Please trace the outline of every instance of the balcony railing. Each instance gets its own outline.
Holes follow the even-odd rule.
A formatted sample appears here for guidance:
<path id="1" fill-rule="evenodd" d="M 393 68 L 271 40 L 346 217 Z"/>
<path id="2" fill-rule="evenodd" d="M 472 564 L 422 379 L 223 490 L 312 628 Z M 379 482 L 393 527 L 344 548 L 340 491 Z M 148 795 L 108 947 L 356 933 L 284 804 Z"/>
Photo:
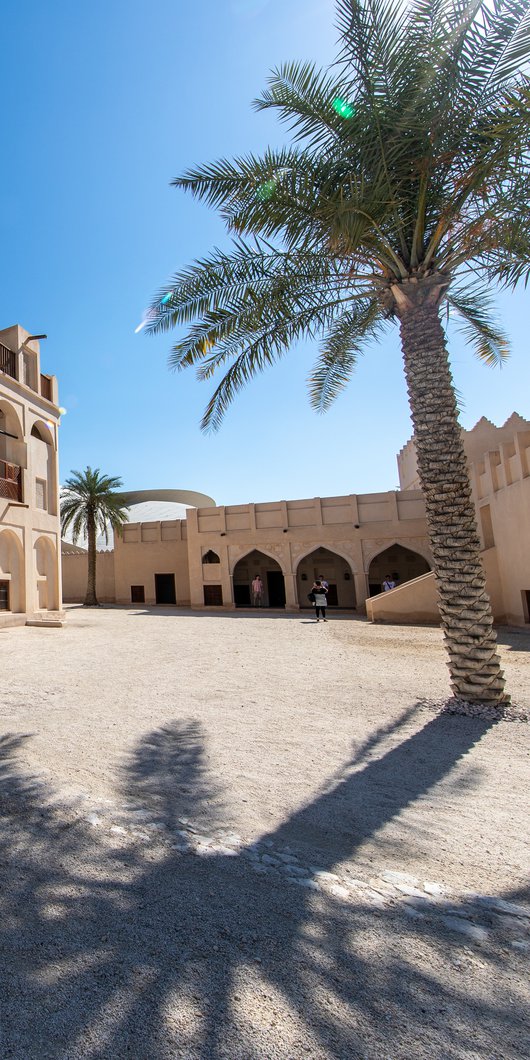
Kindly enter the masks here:
<path id="1" fill-rule="evenodd" d="M 48 400 L 48 401 L 52 401 L 52 381 L 50 377 L 41 373 L 40 377 L 41 391 L 41 396 Z"/>
<path id="2" fill-rule="evenodd" d="M 22 502 L 22 471 L 20 467 L 0 460 L 0 498 L 9 500 Z"/>
<path id="3" fill-rule="evenodd" d="M 17 379 L 16 363 L 16 353 L 0 343 L 0 371 L 1 371 L 15 379 Z"/>

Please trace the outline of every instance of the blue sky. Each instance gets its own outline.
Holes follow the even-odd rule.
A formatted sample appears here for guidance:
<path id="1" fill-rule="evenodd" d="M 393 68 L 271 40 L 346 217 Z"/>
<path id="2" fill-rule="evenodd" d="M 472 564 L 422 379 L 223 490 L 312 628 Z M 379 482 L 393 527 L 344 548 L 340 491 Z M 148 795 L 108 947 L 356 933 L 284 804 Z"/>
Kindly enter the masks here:
<path id="1" fill-rule="evenodd" d="M 61 427 L 61 477 L 88 464 L 122 476 L 126 488 L 190 488 L 209 493 L 221 504 L 396 488 L 395 453 L 412 433 L 397 332 L 365 355 L 349 388 L 325 417 L 315 415 L 308 405 L 305 382 L 314 353 L 309 344 L 295 349 L 278 367 L 249 386 L 231 410 L 219 435 L 202 436 L 198 423 L 210 390 L 189 372 L 174 376 L 166 367 L 172 336 L 151 337 L 133 332 L 153 294 L 175 270 L 226 239 L 217 216 L 169 186 L 170 180 L 191 164 L 282 143 L 284 134 L 269 114 L 254 114 L 250 104 L 263 88 L 269 69 L 287 59 L 312 59 L 325 64 L 334 56 L 333 0 L 149 0 L 94 0 L 89 4 L 72 4 L 70 0 L 4 0 L 2 73 L 3 127 L 0 178 L 0 233 L 3 267 L 0 294 L 0 327 L 18 322 L 33 332 L 49 334 L 42 348 L 42 368 L 59 377 L 60 401 L 68 410 Z M 513 342 L 512 360 L 500 371 L 480 366 L 455 332 L 450 341 L 455 383 L 463 398 L 462 425 L 470 427 L 483 414 L 501 424 L 514 409 L 530 417 L 527 357 L 528 294 L 501 294 L 498 305 Z"/>

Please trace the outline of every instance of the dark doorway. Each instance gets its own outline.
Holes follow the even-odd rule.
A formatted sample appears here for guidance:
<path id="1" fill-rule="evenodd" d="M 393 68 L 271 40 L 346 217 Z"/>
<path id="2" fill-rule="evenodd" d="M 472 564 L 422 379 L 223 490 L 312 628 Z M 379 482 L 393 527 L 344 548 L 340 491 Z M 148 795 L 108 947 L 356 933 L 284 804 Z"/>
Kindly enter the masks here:
<path id="1" fill-rule="evenodd" d="M 234 584 L 234 601 L 236 606 L 247 607 L 251 607 L 250 587 L 248 584 L 242 583 Z"/>
<path id="2" fill-rule="evenodd" d="M 297 594 L 298 602 L 301 608 L 310 608 L 310 603 L 306 597 L 316 579 L 321 579 L 328 584 L 327 607 L 354 610 L 356 606 L 355 585 L 352 568 L 347 560 L 329 549 L 321 546 L 303 558 L 298 564 L 296 576 Z"/>
<path id="3" fill-rule="evenodd" d="M 205 606 L 223 606 L 223 601 L 222 586 L 213 584 L 211 585 L 206 585 L 203 587 L 204 597 L 204 602 Z"/>
<path id="4" fill-rule="evenodd" d="M 145 590 L 143 585 L 131 585 L 131 603 L 145 603 Z"/>
<path id="5" fill-rule="evenodd" d="M 395 543 L 378 554 L 370 564 L 368 575 L 370 596 L 379 595 L 383 590 L 383 583 L 388 574 L 399 585 L 428 573 L 430 568 L 426 560 L 418 553 L 397 543 Z"/>
<path id="6" fill-rule="evenodd" d="M 176 604 L 175 579 L 174 574 L 155 574 L 155 596 L 156 604 Z"/>
<path id="7" fill-rule="evenodd" d="M 0 611 L 4 610 L 5 611 L 9 610 L 9 581 L 0 581 Z"/>
<path id="8" fill-rule="evenodd" d="M 337 585 L 332 583 L 328 583 L 327 606 L 338 606 L 338 600 Z"/>
<path id="9" fill-rule="evenodd" d="M 284 607 L 286 599 L 285 596 L 285 590 L 284 577 L 281 571 L 267 571 L 267 583 L 269 607 Z"/>
<path id="10" fill-rule="evenodd" d="M 233 599 L 236 607 L 246 607 L 279 608 L 285 606 L 285 590 L 283 574 L 279 564 L 275 559 L 255 549 L 236 562 L 233 574 Z M 252 584 L 257 575 L 261 578 L 264 589 L 260 600 L 253 599 Z"/>

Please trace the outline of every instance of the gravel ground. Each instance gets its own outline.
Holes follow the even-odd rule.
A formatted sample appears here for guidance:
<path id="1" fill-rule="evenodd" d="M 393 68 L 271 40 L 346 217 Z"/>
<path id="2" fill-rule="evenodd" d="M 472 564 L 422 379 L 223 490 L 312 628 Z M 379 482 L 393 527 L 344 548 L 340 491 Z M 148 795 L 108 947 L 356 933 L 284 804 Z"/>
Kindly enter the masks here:
<path id="1" fill-rule="evenodd" d="M 530 951 L 530 891 L 528 887 L 528 724 L 439 715 L 431 706 L 450 694 L 441 636 L 438 629 L 380 626 L 336 615 L 317 629 L 309 614 L 194 614 L 171 609 L 71 608 L 65 629 L 18 628 L 1 633 L 3 678 L 0 702 L 0 1057 L 21 1060 L 133 1057 L 137 1060 L 298 1060 L 412 1060 L 503 1060 L 528 1056 L 528 955 Z M 530 709 L 530 633 L 503 629 L 498 632 L 512 698 L 520 709 Z"/>

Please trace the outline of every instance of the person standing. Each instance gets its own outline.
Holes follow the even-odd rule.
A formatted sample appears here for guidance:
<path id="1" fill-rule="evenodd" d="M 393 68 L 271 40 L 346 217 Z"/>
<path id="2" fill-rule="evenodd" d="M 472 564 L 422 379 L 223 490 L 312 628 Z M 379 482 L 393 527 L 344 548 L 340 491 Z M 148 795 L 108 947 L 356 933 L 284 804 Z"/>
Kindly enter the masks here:
<path id="1" fill-rule="evenodd" d="M 328 589 L 324 587 L 320 579 L 317 579 L 313 585 L 312 592 L 314 595 L 316 621 L 320 622 L 319 613 L 324 621 L 327 621 L 326 616 L 326 609 Z"/>
<path id="2" fill-rule="evenodd" d="M 321 584 L 327 592 L 329 589 L 329 584 L 327 580 L 321 575 L 319 575 L 318 578 Z"/>
<path id="3" fill-rule="evenodd" d="M 253 601 L 253 606 L 261 606 L 262 602 L 263 592 L 264 588 L 262 580 L 259 574 L 256 574 L 251 584 Z"/>
<path id="4" fill-rule="evenodd" d="M 395 588 L 396 584 L 391 575 L 387 574 L 383 582 L 383 591 L 386 592 L 391 590 Z"/>

